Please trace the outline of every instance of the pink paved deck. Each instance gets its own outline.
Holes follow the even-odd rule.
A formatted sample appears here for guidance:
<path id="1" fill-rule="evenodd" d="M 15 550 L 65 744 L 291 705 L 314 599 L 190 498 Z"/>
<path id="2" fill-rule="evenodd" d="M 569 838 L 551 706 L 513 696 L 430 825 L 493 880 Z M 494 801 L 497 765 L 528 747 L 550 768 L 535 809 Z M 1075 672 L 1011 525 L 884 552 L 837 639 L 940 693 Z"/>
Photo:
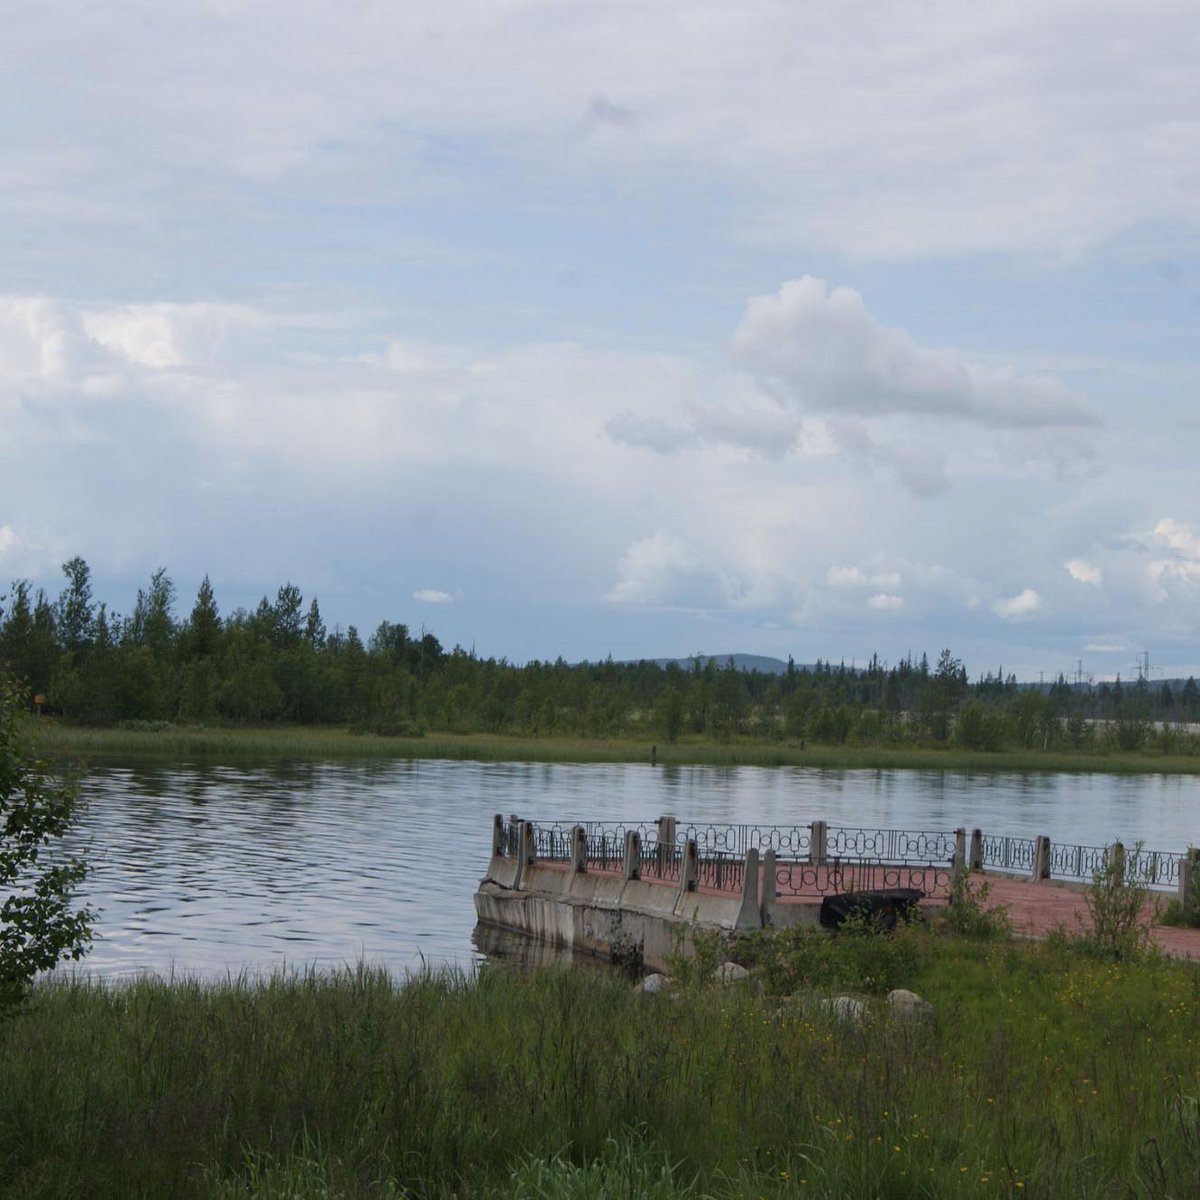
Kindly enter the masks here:
<path id="1" fill-rule="evenodd" d="M 1015 934 L 1039 939 L 1061 927 L 1073 935 L 1090 926 L 1086 904 L 1086 890 L 1082 885 L 1048 881 L 1038 883 L 1002 875 L 974 873 L 971 880 L 986 881 L 990 886 L 988 906 L 1007 905 Z M 1182 929 L 1159 926 L 1151 930 L 1151 940 L 1170 956 L 1200 959 L 1200 929 Z M 829 891 L 827 868 L 818 868 L 813 879 L 813 868 L 806 868 L 812 884 L 797 887 L 798 894 L 777 896 L 776 904 L 818 904 Z M 1172 893 L 1155 892 L 1143 912 L 1144 922 L 1150 923 L 1156 902 L 1164 904 L 1172 898 Z M 622 873 L 620 867 L 603 868 L 589 863 L 589 871 L 618 875 Z M 901 878 L 887 886 L 920 886 L 920 880 Z M 944 903 L 944 898 L 928 897 L 920 903 L 929 908 Z M 678 882 L 644 876 L 647 882 L 674 887 Z M 697 890 L 712 894 L 727 894 L 731 889 L 718 890 L 702 884 Z M 541 863 L 567 869 L 567 863 Z M 852 878 L 851 868 L 843 872 L 847 882 Z"/>

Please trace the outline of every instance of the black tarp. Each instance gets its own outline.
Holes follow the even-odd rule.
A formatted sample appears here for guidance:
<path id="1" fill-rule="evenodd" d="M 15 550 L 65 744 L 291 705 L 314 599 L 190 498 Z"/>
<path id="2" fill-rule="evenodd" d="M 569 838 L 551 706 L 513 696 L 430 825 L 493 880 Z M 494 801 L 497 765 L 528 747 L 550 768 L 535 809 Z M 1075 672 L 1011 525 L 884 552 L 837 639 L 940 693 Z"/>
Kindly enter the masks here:
<path id="1" fill-rule="evenodd" d="M 838 929 L 846 919 L 853 916 L 873 922 L 882 930 L 889 931 L 895 928 L 899 920 L 910 916 L 924 893 L 916 888 L 893 888 L 879 890 L 846 892 L 826 897 L 822 902 L 819 919 L 822 926 L 831 929 Z"/>

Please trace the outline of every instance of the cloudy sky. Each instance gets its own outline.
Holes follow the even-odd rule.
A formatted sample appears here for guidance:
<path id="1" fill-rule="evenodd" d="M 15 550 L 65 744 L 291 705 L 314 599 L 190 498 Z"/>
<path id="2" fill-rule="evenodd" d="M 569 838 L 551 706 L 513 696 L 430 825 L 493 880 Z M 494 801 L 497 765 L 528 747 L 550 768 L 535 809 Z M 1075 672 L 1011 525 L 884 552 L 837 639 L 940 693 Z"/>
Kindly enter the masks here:
<path id="1" fill-rule="evenodd" d="M 56 595 L 63 561 L 79 553 L 91 563 L 98 597 L 125 612 L 155 567 L 167 567 L 186 611 L 205 572 L 225 612 L 294 581 L 333 624 L 371 629 L 385 617 L 513 661 L 750 652 L 863 661 L 952 648 L 972 671 L 1131 673 L 1139 651 L 1167 674 L 1200 672 L 1200 86 L 1200 10 L 1192 0 L 1141 5 L 1053 0 L 986 6 L 930 0 L 699 0 L 578 5 L 555 0 L 234 3 L 227 0 L 20 4 L 3 1 L 0 185 L 0 581 L 26 577 Z"/>

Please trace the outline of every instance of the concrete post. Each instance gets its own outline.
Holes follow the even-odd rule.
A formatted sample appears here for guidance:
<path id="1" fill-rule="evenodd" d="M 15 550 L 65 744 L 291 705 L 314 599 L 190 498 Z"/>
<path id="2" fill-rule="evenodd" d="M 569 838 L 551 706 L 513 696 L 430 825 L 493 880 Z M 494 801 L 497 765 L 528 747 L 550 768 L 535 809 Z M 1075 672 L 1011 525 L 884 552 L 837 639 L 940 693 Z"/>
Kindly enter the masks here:
<path id="1" fill-rule="evenodd" d="M 574 874 L 581 874 L 587 871 L 587 842 L 586 831 L 582 825 L 575 825 L 571 831 L 571 869 Z"/>
<path id="2" fill-rule="evenodd" d="M 1125 849 L 1122 843 L 1118 841 L 1108 847 L 1107 857 L 1110 874 L 1110 885 L 1115 887 L 1124 883 L 1125 875 Z"/>
<path id="3" fill-rule="evenodd" d="M 1032 878 L 1034 882 L 1040 882 L 1050 877 L 1051 843 L 1049 836 L 1042 835 L 1037 837 L 1035 842 Z"/>
<path id="4" fill-rule="evenodd" d="M 768 848 L 763 855 L 762 864 L 762 880 L 760 914 L 761 926 L 770 928 L 774 923 L 774 911 L 776 896 L 776 854 L 774 848 Z"/>
<path id="5" fill-rule="evenodd" d="M 639 832 L 633 830 L 626 830 L 624 844 L 624 852 L 623 875 L 626 880 L 635 880 L 640 878 L 641 853 Z"/>
<path id="6" fill-rule="evenodd" d="M 1178 889 L 1178 901 L 1184 912 L 1188 912 L 1194 900 L 1195 890 L 1200 884 L 1200 851 L 1193 847 L 1189 847 L 1179 862 Z"/>
<path id="7" fill-rule="evenodd" d="M 496 813 L 493 819 L 492 844 L 492 856 L 495 857 L 501 855 L 503 850 L 504 818 L 502 814 Z"/>
<path id="8" fill-rule="evenodd" d="M 966 834 L 965 829 L 961 827 L 955 830 L 955 836 L 954 849 L 951 862 L 952 873 L 956 876 L 962 874 L 966 868 Z"/>
<path id="9" fill-rule="evenodd" d="M 656 822 L 656 865 L 660 877 L 664 872 L 667 863 L 673 855 L 675 850 L 676 826 L 676 819 L 669 815 L 659 816 Z"/>
<path id="10" fill-rule="evenodd" d="M 761 918 L 759 902 L 759 855 L 756 847 L 751 847 L 746 850 L 740 908 L 734 927 L 739 930 L 757 928 L 761 927 Z"/>
<path id="11" fill-rule="evenodd" d="M 513 887 L 519 889 L 523 886 L 528 866 L 533 862 L 533 826 L 532 822 L 521 820 L 517 822 L 517 865 Z"/>
<path id="12" fill-rule="evenodd" d="M 685 841 L 680 868 L 680 893 L 692 892 L 696 889 L 698 877 L 697 848 L 695 840 L 690 838 Z"/>
<path id="13" fill-rule="evenodd" d="M 982 832 L 980 828 L 973 828 L 971 835 L 969 858 L 969 870 L 982 870 L 983 863 Z"/>
<path id="14" fill-rule="evenodd" d="M 810 844 L 809 861 L 811 865 L 824 865 L 827 858 L 827 823 L 821 820 L 811 822 L 810 833 Z"/>

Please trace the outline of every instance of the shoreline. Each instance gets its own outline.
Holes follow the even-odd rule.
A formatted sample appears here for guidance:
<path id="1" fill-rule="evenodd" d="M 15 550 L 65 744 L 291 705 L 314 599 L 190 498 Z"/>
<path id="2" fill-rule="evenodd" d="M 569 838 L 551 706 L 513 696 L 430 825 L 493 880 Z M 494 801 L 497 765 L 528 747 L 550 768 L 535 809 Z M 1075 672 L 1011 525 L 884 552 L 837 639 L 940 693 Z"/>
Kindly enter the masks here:
<path id="1" fill-rule="evenodd" d="M 809 745 L 742 739 L 725 742 L 683 739 L 673 744 L 626 738 L 523 737 L 494 734 L 431 733 L 422 737 L 392 737 L 352 732 L 344 727 L 293 726 L 239 727 L 169 725 L 161 729 L 98 728 L 69 725 L 52 718 L 30 718 L 30 732 L 39 754 L 49 759 L 84 761 L 118 758 L 169 761 L 414 759 L 564 763 L 646 763 L 664 767 L 692 765 L 782 767 L 792 766 L 842 770 L 928 770 L 986 774 L 1023 772 L 1200 775 L 1200 756 L 1132 752 L 1018 751 L 973 752 L 954 748 L 872 745 Z"/>

